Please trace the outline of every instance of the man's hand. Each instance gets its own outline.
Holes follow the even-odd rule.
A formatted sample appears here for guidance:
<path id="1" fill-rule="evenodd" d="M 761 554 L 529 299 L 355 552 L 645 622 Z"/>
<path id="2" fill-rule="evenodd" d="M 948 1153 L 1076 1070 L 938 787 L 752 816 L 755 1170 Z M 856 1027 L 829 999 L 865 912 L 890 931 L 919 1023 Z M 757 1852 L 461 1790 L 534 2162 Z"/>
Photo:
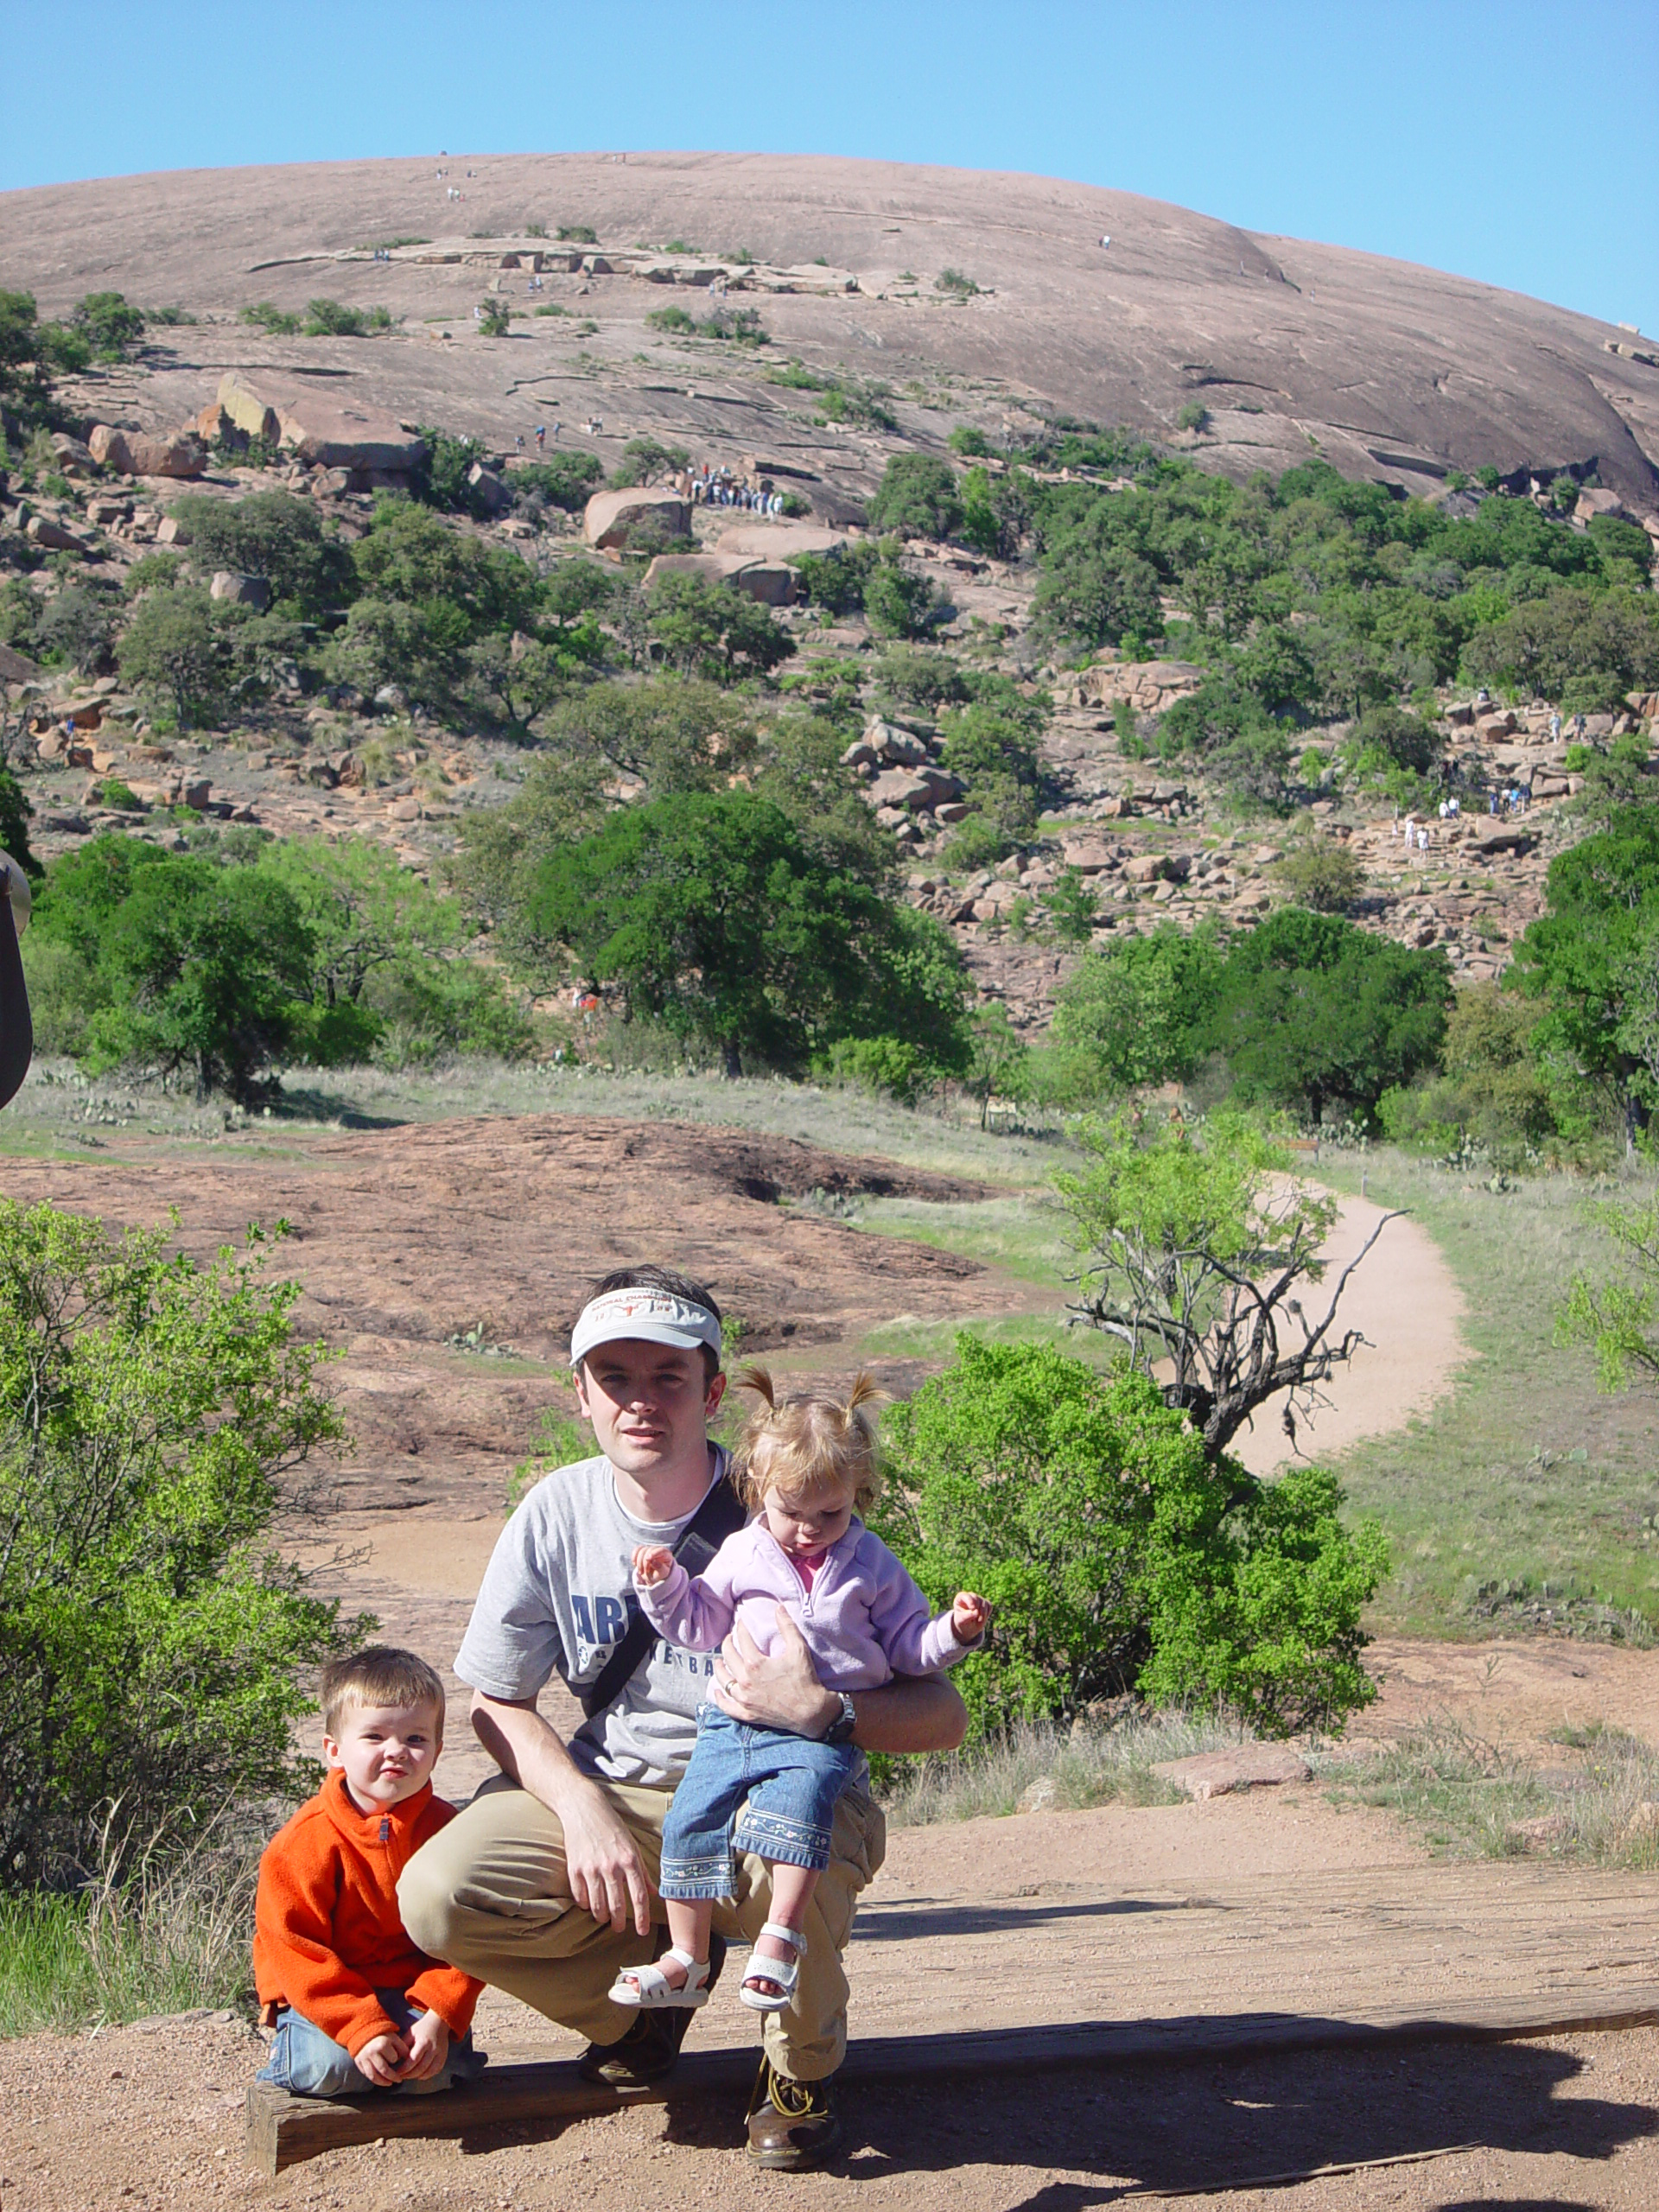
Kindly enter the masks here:
<path id="1" fill-rule="evenodd" d="M 672 1552 L 667 1547 L 642 1545 L 635 1548 L 632 1554 L 632 1570 L 634 1581 L 642 1587 L 652 1587 L 666 1580 L 671 1573 L 674 1562 Z"/>
<path id="2" fill-rule="evenodd" d="M 988 1602 L 974 1592 L 960 1592 L 954 1599 L 951 1610 L 952 1629 L 959 1643 L 966 1643 L 976 1642 L 989 1625 L 993 1611 Z"/>
<path id="3" fill-rule="evenodd" d="M 385 2032 L 371 2039 L 355 2054 L 355 2063 L 359 2071 L 377 2088 L 393 2088 L 403 2079 L 410 2046 L 403 2037 L 394 2032 Z"/>
<path id="4" fill-rule="evenodd" d="M 618 1935 L 626 1932 L 631 1906 L 635 1931 L 643 1937 L 651 1928 L 651 1896 L 648 1877 L 630 1829 L 601 1790 L 584 1778 L 580 1787 L 562 1794 L 556 1809 L 563 1830 L 568 1879 L 574 1901 L 599 1922 L 607 1922 Z"/>
<path id="5" fill-rule="evenodd" d="M 740 1618 L 722 1645 L 714 1679 L 714 1700 L 730 1717 L 749 1725 L 780 1729 L 814 1738 L 823 1735 L 842 1710 L 839 1697 L 821 1685 L 809 1647 L 785 1607 L 780 1604 L 776 1608 L 778 1635 L 770 1656 L 762 1652 Z"/>
<path id="6" fill-rule="evenodd" d="M 428 2009 L 414 2024 L 408 2036 L 408 2057 L 401 2078 L 405 2081 L 422 2081 L 433 2079 L 442 2071 L 448 2059 L 451 2033 L 446 2022 L 435 2011 Z"/>

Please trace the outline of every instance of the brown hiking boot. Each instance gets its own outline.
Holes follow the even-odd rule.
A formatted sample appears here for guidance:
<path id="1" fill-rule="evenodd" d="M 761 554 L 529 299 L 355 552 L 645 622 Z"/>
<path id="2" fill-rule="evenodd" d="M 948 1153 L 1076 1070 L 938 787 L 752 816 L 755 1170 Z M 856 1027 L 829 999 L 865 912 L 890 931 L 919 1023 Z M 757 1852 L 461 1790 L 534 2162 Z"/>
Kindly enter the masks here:
<path id="1" fill-rule="evenodd" d="M 639 2013 L 621 2038 L 610 2044 L 589 2044 L 577 2066 L 582 2079 L 620 2089 L 642 2087 L 665 2078 L 675 2068 L 686 2032 L 696 2014 L 692 2010 L 677 2008 Z M 727 1946 L 722 1937 L 710 1935 L 709 1989 L 713 1990 L 723 1966 Z M 659 1933 L 657 1956 L 667 1947 L 667 1933 Z"/>
<path id="2" fill-rule="evenodd" d="M 779 2075 L 763 2056 L 748 2109 L 748 2158 L 767 2169 L 802 2171 L 818 2166 L 836 2153 L 842 2141 L 842 2125 L 834 2107 L 831 2079 L 803 2083 Z"/>

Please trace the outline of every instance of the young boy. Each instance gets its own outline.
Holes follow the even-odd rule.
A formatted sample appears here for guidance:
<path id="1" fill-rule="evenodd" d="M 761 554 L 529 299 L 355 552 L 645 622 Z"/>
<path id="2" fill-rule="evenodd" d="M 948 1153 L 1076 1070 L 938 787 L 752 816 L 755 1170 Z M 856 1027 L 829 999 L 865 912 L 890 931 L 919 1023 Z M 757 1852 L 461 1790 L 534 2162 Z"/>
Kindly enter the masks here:
<path id="1" fill-rule="evenodd" d="M 329 2097 L 400 2088 L 425 2093 L 474 2077 L 486 2062 L 472 2047 L 470 2024 L 481 1983 L 419 1951 L 401 1923 L 396 1882 L 414 1852 L 454 1818 L 454 1808 L 433 1795 L 430 1777 L 442 1747 L 446 1696 L 435 1671 L 411 1652 L 372 1646 L 323 1669 L 321 1688 L 327 1780 L 271 1840 L 260 1862 L 253 1960 L 263 2021 L 277 2028 L 270 2058 L 257 2077 L 296 2094 Z"/>

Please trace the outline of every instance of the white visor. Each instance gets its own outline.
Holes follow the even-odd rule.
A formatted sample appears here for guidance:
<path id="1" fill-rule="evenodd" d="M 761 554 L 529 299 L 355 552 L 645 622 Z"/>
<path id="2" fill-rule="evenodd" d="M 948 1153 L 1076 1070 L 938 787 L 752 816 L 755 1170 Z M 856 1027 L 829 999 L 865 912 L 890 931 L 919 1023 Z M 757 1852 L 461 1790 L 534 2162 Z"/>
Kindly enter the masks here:
<path id="1" fill-rule="evenodd" d="M 579 1364 L 588 1353 L 601 1344 L 624 1339 L 643 1340 L 687 1350 L 707 1346 L 718 1355 L 721 1349 L 721 1323 L 706 1307 L 653 1287 L 634 1287 L 609 1292 L 590 1301 L 582 1310 L 572 1334 L 570 1353 L 572 1365 Z"/>

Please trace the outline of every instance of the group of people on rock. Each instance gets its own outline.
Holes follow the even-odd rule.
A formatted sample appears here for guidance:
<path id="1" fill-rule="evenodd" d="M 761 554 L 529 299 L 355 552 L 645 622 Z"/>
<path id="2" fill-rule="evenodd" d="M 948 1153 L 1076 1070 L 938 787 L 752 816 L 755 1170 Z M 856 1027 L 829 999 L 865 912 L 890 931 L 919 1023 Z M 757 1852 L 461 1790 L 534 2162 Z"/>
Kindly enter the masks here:
<path id="1" fill-rule="evenodd" d="M 765 484 L 750 485 L 735 477 L 728 467 L 713 467 L 706 461 L 699 470 L 694 469 L 677 480 L 694 503 L 736 509 L 776 518 L 784 512 L 783 495 Z"/>

